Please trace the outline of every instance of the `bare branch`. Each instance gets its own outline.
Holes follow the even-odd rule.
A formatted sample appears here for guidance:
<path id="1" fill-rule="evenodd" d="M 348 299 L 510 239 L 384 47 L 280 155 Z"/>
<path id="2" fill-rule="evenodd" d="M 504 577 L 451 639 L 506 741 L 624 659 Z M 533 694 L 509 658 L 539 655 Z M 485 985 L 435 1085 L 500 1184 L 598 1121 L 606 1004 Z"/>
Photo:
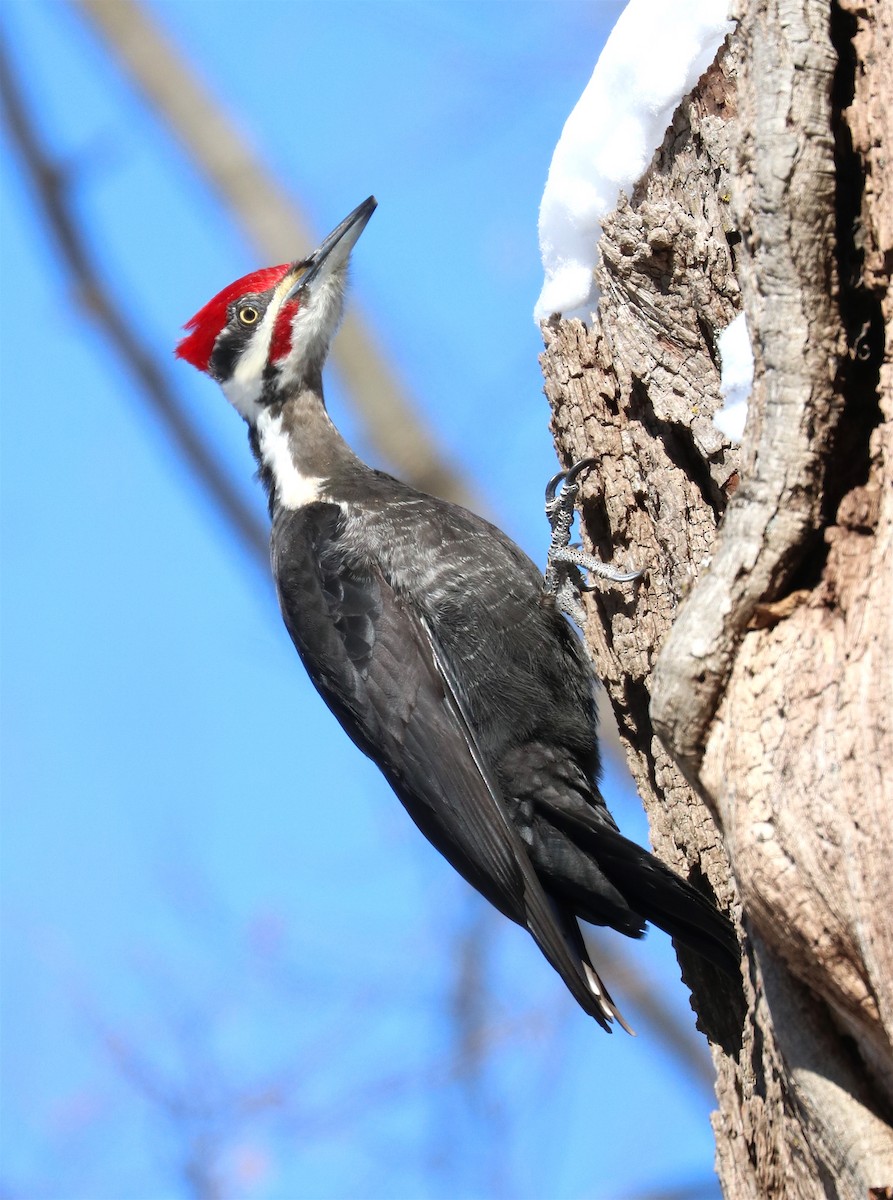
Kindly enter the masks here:
<path id="1" fill-rule="evenodd" d="M 0 36 L 0 99 L 9 130 L 54 242 L 60 264 L 66 271 L 83 309 L 91 315 L 147 403 L 161 421 L 182 456 L 221 511 L 252 560 L 268 576 L 268 536 L 264 522 L 240 496 L 208 448 L 205 439 L 187 415 L 184 406 L 158 366 L 156 355 L 139 339 L 101 275 L 73 212 L 70 177 L 51 157 L 30 115 L 3 41 Z"/>
<path id="2" fill-rule="evenodd" d="M 136 85 L 186 151 L 192 165 L 204 176 L 245 229 L 264 261 L 277 262 L 295 258 L 318 244 L 292 198 L 287 194 L 173 46 L 135 0 L 71 0 L 103 40 L 109 52 Z M 455 465 L 445 461 L 414 405 L 355 308 L 346 318 L 330 356 L 362 418 L 370 442 L 407 481 L 425 491 L 468 505 L 473 493 Z"/>

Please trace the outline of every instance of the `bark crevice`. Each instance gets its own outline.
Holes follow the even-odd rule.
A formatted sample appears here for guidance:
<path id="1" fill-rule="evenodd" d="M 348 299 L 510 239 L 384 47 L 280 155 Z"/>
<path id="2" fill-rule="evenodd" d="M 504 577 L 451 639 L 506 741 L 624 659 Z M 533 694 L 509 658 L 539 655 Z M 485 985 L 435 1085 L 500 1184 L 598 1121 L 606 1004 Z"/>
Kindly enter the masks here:
<path id="1" fill-rule="evenodd" d="M 600 467 L 586 483 L 583 533 L 597 539 L 600 553 L 648 568 L 634 597 L 606 589 L 588 598 L 587 636 L 651 821 L 654 849 L 691 880 L 701 878 L 740 924 L 745 955 L 743 1006 L 696 962 L 681 958 L 701 1026 L 713 1040 L 720 1107 L 715 1119 L 719 1173 L 730 1200 L 827 1196 L 856 1200 L 893 1181 L 893 924 L 888 866 L 893 859 L 893 587 L 893 363 L 891 357 L 893 231 L 892 0 L 748 0 L 729 46 L 679 109 L 647 175 L 604 222 L 596 275 L 603 300 L 590 328 L 556 320 L 545 326 L 544 377 L 562 462 L 595 455 Z M 716 334 L 744 307 L 755 352 L 755 383 L 741 451 L 717 434 L 710 419 L 719 402 Z"/>

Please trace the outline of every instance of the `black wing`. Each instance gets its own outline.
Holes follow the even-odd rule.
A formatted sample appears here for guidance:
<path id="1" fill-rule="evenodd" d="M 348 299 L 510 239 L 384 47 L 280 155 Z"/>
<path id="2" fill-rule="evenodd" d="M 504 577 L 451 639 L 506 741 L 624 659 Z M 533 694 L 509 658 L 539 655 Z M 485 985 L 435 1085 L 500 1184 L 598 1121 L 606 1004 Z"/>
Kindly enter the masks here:
<path id="1" fill-rule="evenodd" d="M 570 929 L 566 915 L 544 892 L 524 845 L 508 815 L 492 770 L 480 751 L 449 672 L 429 631 L 410 601 L 393 590 L 378 564 L 344 546 L 340 508 L 321 503 L 277 519 L 273 539 L 273 561 L 285 624 L 312 680 L 353 741 L 377 763 L 417 826 L 455 869 L 505 915 L 527 928 L 582 1007 L 607 1029 L 614 1018 L 628 1028 L 588 960 L 575 921 Z"/>

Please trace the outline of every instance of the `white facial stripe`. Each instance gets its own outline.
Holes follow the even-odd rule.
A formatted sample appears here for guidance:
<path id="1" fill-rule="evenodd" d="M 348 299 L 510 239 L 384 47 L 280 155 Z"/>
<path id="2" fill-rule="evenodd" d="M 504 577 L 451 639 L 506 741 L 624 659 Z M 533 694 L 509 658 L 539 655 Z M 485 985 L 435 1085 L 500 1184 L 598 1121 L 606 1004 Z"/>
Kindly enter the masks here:
<path id="1" fill-rule="evenodd" d="M 342 316 L 347 269 L 346 261 L 312 285 L 293 319 L 290 352 L 277 363 L 281 381 L 287 383 L 302 376 L 308 363 L 323 360 Z M 232 376 L 221 385 L 229 401 L 246 420 L 260 429 L 261 405 L 264 383 L 264 374 L 268 361 L 273 334 L 283 301 L 296 279 L 289 271 L 277 287 L 262 319 L 241 357 L 237 360 Z"/>
<path id="2" fill-rule="evenodd" d="M 261 410 L 259 403 L 263 390 L 263 376 L 269 355 L 271 340 L 282 301 L 293 280 L 292 273 L 288 271 L 275 290 L 264 315 L 241 357 L 237 360 L 233 375 L 221 385 L 228 400 L 246 420 L 255 425 Z"/>
<path id="3" fill-rule="evenodd" d="M 289 509 L 297 509 L 324 498 L 322 488 L 324 481 L 321 477 L 303 475 L 297 467 L 291 452 L 289 433 L 282 428 L 282 415 L 273 417 L 268 408 L 259 412 L 256 421 L 261 458 L 273 475 L 275 494 L 280 506 Z"/>

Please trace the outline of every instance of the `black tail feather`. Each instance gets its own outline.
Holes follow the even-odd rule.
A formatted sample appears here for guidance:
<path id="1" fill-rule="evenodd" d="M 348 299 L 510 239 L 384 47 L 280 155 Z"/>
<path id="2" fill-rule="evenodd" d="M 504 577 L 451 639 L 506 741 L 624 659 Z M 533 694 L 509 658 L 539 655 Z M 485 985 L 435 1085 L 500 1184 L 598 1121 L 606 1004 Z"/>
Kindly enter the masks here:
<path id="1" fill-rule="evenodd" d="M 560 824 L 579 847 L 589 851 L 596 860 L 600 869 L 631 907 L 646 920 L 662 929 L 673 938 L 713 963 L 733 978 L 739 978 L 741 953 L 733 925 L 715 906 L 711 900 L 650 853 L 615 830 L 595 819 L 590 823 L 565 814 L 549 814 L 556 825 Z"/>

